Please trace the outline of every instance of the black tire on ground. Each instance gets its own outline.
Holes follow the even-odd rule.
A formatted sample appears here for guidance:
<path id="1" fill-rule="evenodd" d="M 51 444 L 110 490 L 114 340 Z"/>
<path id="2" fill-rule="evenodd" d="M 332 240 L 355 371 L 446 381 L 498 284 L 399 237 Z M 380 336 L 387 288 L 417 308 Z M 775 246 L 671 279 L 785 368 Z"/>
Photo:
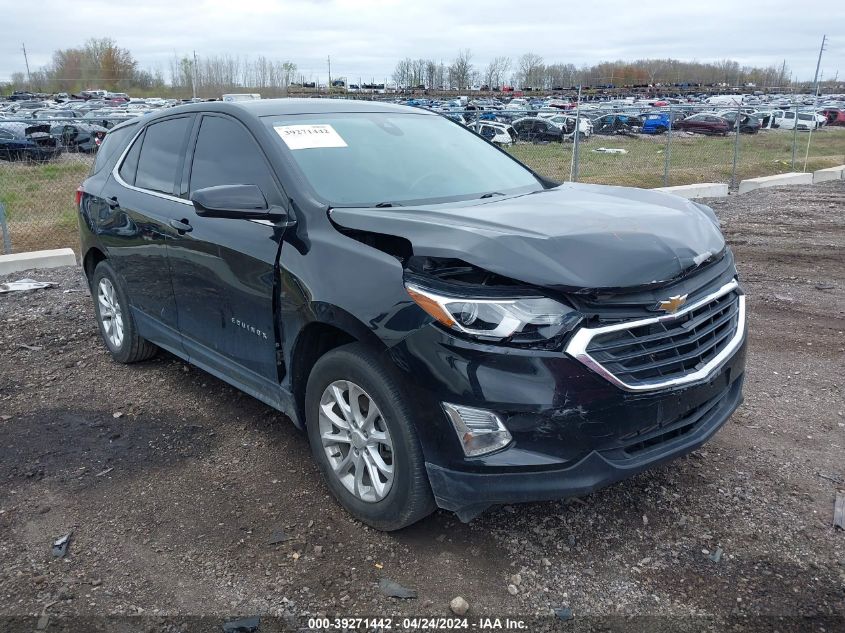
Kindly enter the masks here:
<path id="1" fill-rule="evenodd" d="M 397 381 L 372 351 L 360 343 L 353 343 L 330 351 L 318 360 L 309 376 L 306 389 L 306 426 L 312 453 L 331 492 L 342 506 L 355 517 L 374 528 L 385 531 L 398 530 L 419 521 L 434 511 L 436 507 L 429 484 L 422 452 L 413 421 L 411 409 Z M 379 408 L 393 444 L 393 482 L 387 495 L 379 501 L 370 502 L 360 499 L 347 489 L 333 471 L 321 441 L 319 423 L 319 411 L 321 398 L 327 387 L 337 380 L 348 380 L 361 387 L 372 399 Z"/>
<path id="2" fill-rule="evenodd" d="M 667 130 L 668 129 L 664 126 L 657 126 L 656 129 L 656 133 L 658 134 L 662 134 L 666 132 Z"/>
<path id="3" fill-rule="evenodd" d="M 158 349 L 155 345 L 138 335 L 137 328 L 129 308 L 129 300 L 120 278 L 108 261 L 104 260 L 97 265 L 91 279 L 91 291 L 94 304 L 95 314 L 102 339 L 114 359 L 121 363 L 133 363 L 149 359 L 157 353 Z M 101 310 L 99 295 L 100 282 L 104 279 L 109 279 L 115 291 L 116 299 L 119 305 L 123 324 L 123 334 L 122 341 L 118 346 L 107 336 Z"/>

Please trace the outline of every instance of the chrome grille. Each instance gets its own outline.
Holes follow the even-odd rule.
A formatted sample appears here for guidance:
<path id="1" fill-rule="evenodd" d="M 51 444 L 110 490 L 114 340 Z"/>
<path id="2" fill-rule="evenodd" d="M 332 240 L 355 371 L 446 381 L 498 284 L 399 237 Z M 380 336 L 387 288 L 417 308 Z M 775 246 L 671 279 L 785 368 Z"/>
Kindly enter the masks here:
<path id="1" fill-rule="evenodd" d="M 619 386 L 631 391 L 640 391 L 688 383 L 705 378 L 733 353 L 741 342 L 744 332 L 745 298 L 740 292 L 735 280 L 715 293 L 696 302 L 674 315 L 667 315 L 595 328 L 583 328 L 577 332 L 566 351 Z"/>

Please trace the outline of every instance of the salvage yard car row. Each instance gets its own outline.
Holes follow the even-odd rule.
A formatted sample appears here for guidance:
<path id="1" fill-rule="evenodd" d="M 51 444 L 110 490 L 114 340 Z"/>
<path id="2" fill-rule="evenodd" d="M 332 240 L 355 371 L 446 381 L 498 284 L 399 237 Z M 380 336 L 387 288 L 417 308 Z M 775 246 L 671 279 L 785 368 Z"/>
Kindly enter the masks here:
<path id="1" fill-rule="evenodd" d="M 504 146 L 521 142 L 540 143 L 573 141 L 576 135 L 583 141 L 594 135 L 659 135 L 671 130 L 704 135 L 728 135 L 738 127 L 741 133 L 756 134 L 760 129 L 814 130 L 826 125 L 845 126 L 845 96 L 825 98 L 823 102 L 791 96 L 780 98 L 745 97 L 734 102 L 729 99 L 675 99 L 584 101 L 576 112 L 577 103 L 550 97 L 528 99 L 517 97 L 509 99 L 481 98 L 470 100 L 464 97 L 449 100 L 427 99 L 389 99 L 394 103 L 416 107 L 436 112 L 471 129 L 492 143 Z M 203 99 L 184 100 L 157 98 L 134 99 L 125 94 L 92 89 L 75 98 L 63 93 L 51 96 L 16 93 L 7 100 L 0 99 L 0 160 L 44 162 L 67 152 L 95 153 L 110 128 L 120 123 L 187 102 L 199 102 Z M 246 95 L 257 99 L 261 95 Z"/>

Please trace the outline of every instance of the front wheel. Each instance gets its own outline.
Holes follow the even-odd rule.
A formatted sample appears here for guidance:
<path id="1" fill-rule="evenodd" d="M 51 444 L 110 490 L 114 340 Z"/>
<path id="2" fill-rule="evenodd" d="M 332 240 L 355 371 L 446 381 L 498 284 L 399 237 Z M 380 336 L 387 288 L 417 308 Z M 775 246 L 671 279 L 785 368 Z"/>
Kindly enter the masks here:
<path id="1" fill-rule="evenodd" d="M 332 350 L 318 360 L 309 377 L 306 389 L 306 425 L 312 453 L 331 492 L 344 508 L 361 521 L 377 529 L 388 531 L 400 529 L 418 521 L 433 512 L 435 505 L 428 481 L 422 452 L 412 420 L 411 409 L 396 380 L 368 348 L 356 343 Z"/>

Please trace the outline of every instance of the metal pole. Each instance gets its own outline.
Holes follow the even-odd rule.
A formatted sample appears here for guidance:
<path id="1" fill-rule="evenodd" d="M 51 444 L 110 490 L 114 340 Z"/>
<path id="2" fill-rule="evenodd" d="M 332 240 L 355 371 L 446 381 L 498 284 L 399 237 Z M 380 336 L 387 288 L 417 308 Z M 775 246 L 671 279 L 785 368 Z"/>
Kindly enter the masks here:
<path id="1" fill-rule="evenodd" d="M 10 254 L 12 251 L 11 246 L 11 242 L 6 216 L 5 208 L 2 202 L 0 202 L 0 230 L 2 230 L 3 236 L 3 250 L 4 254 Z"/>
<path id="2" fill-rule="evenodd" d="M 670 103 L 669 112 L 669 118 L 668 127 L 666 133 L 667 137 L 666 142 L 664 166 L 663 185 L 665 187 L 669 185 L 669 176 L 671 156 L 671 141 L 672 133 L 673 113 L 672 106 Z"/>
<path id="3" fill-rule="evenodd" d="M 796 154 L 797 141 L 798 123 L 799 105 L 795 105 L 795 114 L 793 135 L 792 150 L 791 169 L 794 173 L 795 170 Z"/>
<path id="4" fill-rule="evenodd" d="M 808 141 L 806 150 L 804 163 L 802 171 L 806 172 L 812 135 L 813 131 L 817 124 L 815 120 L 816 113 L 818 106 L 818 99 L 820 87 L 819 84 L 819 72 L 822 55 L 825 49 L 826 35 L 824 35 L 820 49 L 814 79 L 814 93 L 812 114 L 814 118 L 810 127 L 808 137 Z"/>
<path id="5" fill-rule="evenodd" d="M 737 187 L 738 183 L 737 178 L 737 167 L 739 150 L 740 138 L 741 108 L 741 100 L 737 107 L 735 127 L 735 137 L 731 183 L 731 187 Z"/>
<path id="6" fill-rule="evenodd" d="M 193 100 L 197 98 L 196 86 L 197 68 L 197 56 L 195 51 L 193 51 L 193 58 L 191 78 L 192 90 L 192 94 Z"/>
<path id="7" fill-rule="evenodd" d="M 573 157 L 571 167 L 570 181 L 577 182 L 579 173 L 579 163 L 580 155 L 579 151 L 580 145 L 580 115 L 581 93 L 581 87 L 579 84 L 578 91 L 578 100 L 576 106 L 576 111 L 574 136 Z"/>

